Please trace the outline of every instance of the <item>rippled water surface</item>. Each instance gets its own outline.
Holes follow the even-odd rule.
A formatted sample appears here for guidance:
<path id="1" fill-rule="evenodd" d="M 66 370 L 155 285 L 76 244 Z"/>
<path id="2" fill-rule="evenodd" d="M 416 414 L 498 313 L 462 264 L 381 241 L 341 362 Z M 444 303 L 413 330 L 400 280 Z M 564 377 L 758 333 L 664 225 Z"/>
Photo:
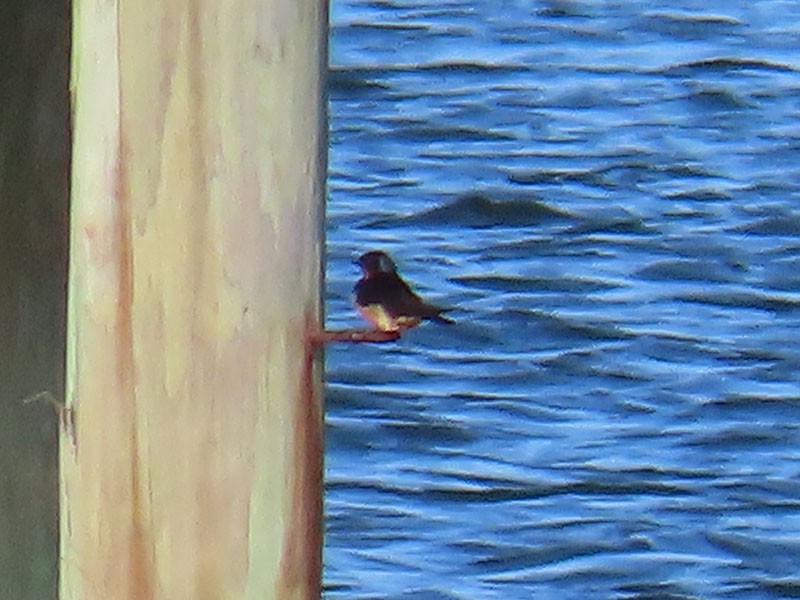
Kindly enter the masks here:
<path id="1" fill-rule="evenodd" d="M 392 344 L 331 345 L 327 354 L 327 484 L 326 597 L 331 599 L 704 598 L 800 598 L 800 89 L 800 3 L 784 1 L 552 2 L 497 0 L 335 0 L 332 5 L 331 143 L 328 248 L 328 327 L 360 326 L 350 293 L 358 274 L 350 260 L 369 248 L 389 251 L 421 295 L 453 309 L 454 326 L 423 325 Z"/>

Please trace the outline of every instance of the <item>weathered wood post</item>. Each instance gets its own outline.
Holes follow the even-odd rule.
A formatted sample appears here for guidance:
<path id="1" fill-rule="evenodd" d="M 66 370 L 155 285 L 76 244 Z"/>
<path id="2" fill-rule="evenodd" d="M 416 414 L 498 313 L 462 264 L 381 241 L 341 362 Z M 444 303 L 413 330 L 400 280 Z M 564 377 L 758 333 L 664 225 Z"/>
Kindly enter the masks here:
<path id="1" fill-rule="evenodd" d="M 74 130 L 67 352 L 67 407 L 61 423 L 61 600 L 319 598 L 320 594 L 322 527 L 322 423 L 320 366 L 308 340 L 320 330 L 326 145 L 327 1 L 321 0 L 74 0 L 73 63 Z"/>

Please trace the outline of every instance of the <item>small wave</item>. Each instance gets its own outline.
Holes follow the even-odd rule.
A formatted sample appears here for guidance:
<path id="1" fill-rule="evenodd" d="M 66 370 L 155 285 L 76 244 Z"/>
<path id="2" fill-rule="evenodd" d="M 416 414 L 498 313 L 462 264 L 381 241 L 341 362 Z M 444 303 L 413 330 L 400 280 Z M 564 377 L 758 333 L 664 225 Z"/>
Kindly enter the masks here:
<path id="1" fill-rule="evenodd" d="M 778 564 L 785 563 L 787 567 L 797 566 L 792 564 L 800 552 L 800 544 L 797 540 L 782 536 L 770 537 L 759 536 L 729 531 L 717 532 L 712 530 L 706 533 L 707 540 L 715 546 L 741 559 L 745 566 L 751 567 L 755 566 L 773 569 Z"/>
<path id="2" fill-rule="evenodd" d="M 404 592 L 398 598 L 402 600 L 407 598 L 417 600 L 421 599 L 430 600 L 463 600 L 464 596 L 451 593 L 445 593 L 439 589 L 427 587 L 422 587 L 418 588 L 413 588 L 402 591 Z"/>
<path id="3" fill-rule="evenodd" d="M 377 63 L 366 66 L 352 67 L 332 66 L 329 71 L 329 82 L 331 77 L 338 78 L 343 73 L 356 75 L 361 78 L 372 81 L 379 80 L 386 80 L 393 77 L 410 74 L 417 76 L 422 72 L 437 74 L 488 75 L 498 76 L 530 72 L 532 67 L 522 64 L 499 63 L 463 62 L 455 61 L 439 62 L 435 61 L 427 63 Z M 447 90 L 446 94 L 452 94 L 452 90 Z"/>
<path id="4" fill-rule="evenodd" d="M 800 578 L 768 578 L 761 581 L 761 585 L 768 592 L 776 597 L 789 598 L 800 598 Z"/>
<path id="5" fill-rule="evenodd" d="M 635 372 L 628 367 L 616 368 L 597 366 L 603 359 L 604 350 L 611 346 L 607 344 L 605 349 L 599 347 L 594 350 L 585 350 L 565 352 L 555 357 L 542 360 L 541 365 L 549 370 L 555 376 L 571 378 L 578 377 L 596 378 L 607 381 L 635 383 L 650 382 L 654 380 L 650 375 Z"/>
<path id="6" fill-rule="evenodd" d="M 495 74 L 510 74 L 530 71 L 531 67 L 520 64 L 507 63 L 501 64 L 497 63 L 459 62 L 433 62 L 425 64 L 416 65 L 413 70 L 418 71 L 423 71 L 449 73 L 486 74 L 490 73 Z"/>
<path id="7" fill-rule="evenodd" d="M 659 231 L 656 228 L 646 225 L 642 219 L 634 217 L 625 218 L 611 219 L 601 217 L 591 218 L 586 219 L 583 223 L 570 228 L 567 233 L 575 235 L 606 234 L 658 235 Z"/>
<path id="8" fill-rule="evenodd" d="M 752 104 L 730 90 L 718 88 L 702 88 L 694 91 L 688 96 L 689 100 L 694 103 L 705 109 L 718 110 L 737 110 L 752 107 Z"/>
<path id="9" fill-rule="evenodd" d="M 691 494 L 691 490 L 688 486 L 670 483 L 639 481 L 623 481 L 611 482 L 599 480 L 576 481 L 571 483 L 531 482 L 498 479 L 491 482 L 464 480 L 458 482 L 411 487 L 388 483 L 381 480 L 359 480 L 328 481 L 327 490 L 334 490 L 339 488 L 387 493 L 400 497 L 418 497 L 430 502 L 456 502 L 488 504 L 537 499 L 558 496 L 570 496 L 575 495 L 595 497 L 634 496 L 683 496 Z"/>
<path id="10" fill-rule="evenodd" d="M 645 160 L 625 160 L 589 169 L 514 170 L 507 173 L 507 177 L 510 182 L 522 185 L 560 185 L 564 183 L 575 183 L 607 189 L 614 189 L 644 180 L 660 180 L 667 176 L 675 178 L 689 179 L 693 178 L 704 179 L 714 178 L 718 176 L 699 165 L 687 164 L 658 164 Z M 643 152 L 637 149 L 636 153 L 639 157 Z M 716 191 L 708 190 L 709 197 Z M 697 195 L 702 194 L 703 190 L 698 190 Z"/>
<path id="11" fill-rule="evenodd" d="M 451 281 L 466 287 L 494 291 L 499 291 L 513 293 L 552 292 L 562 292 L 578 294 L 583 294 L 608 290 L 619 286 L 599 280 L 593 280 L 581 278 L 567 278 L 563 277 L 555 278 L 494 275 L 469 275 L 451 278 Z"/>
<path id="12" fill-rule="evenodd" d="M 636 274 L 641 279 L 656 281 L 698 281 L 722 283 L 730 282 L 735 279 L 729 274 L 721 271 L 725 268 L 718 264 L 699 260 L 673 260 L 653 263 L 639 270 Z"/>
<path id="13" fill-rule="evenodd" d="M 707 170 L 702 165 L 696 164 L 674 164 L 663 167 L 659 167 L 657 170 L 671 176 L 690 178 L 700 178 L 719 177 L 714 173 Z"/>
<path id="14" fill-rule="evenodd" d="M 591 13 L 585 10 L 583 5 L 569 0 L 551 0 L 545 3 L 544 7 L 537 10 L 536 15 L 543 18 L 551 18 L 555 19 L 583 17 L 589 17 Z"/>
<path id="15" fill-rule="evenodd" d="M 694 293 L 676 296 L 675 300 L 684 302 L 704 304 L 722 307 L 753 309 L 776 313 L 794 311 L 800 309 L 800 301 L 776 296 L 769 296 L 752 292 L 721 292 L 719 293 Z"/>
<path id="16" fill-rule="evenodd" d="M 793 409 L 800 409 L 800 396 L 773 396 L 745 394 L 732 394 L 723 398 L 708 403 L 706 406 L 723 409 L 731 409 L 735 410 L 742 409 L 748 410 L 752 409 L 759 410 L 788 408 Z"/>
<path id="17" fill-rule="evenodd" d="M 755 431 L 748 429 L 738 427 L 706 435 L 698 436 L 684 443 L 690 447 L 699 447 L 713 449 L 740 449 L 753 446 L 764 447 L 775 444 L 784 444 L 787 440 L 787 436 L 770 431 Z"/>
<path id="18" fill-rule="evenodd" d="M 410 122 L 402 124 L 394 129 L 392 133 L 393 138 L 420 141 L 474 142 L 494 140 L 505 141 L 516 140 L 517 136 L 505 132 L 474 127 L 458 126 L 438 126 L 427 124 Z"/>
<path id="19" fill-rule="evenodd" d="M 407 22 L 401 23 L 379 22 L 352 22 L 340 28 L 357 33 L 374 30 L 383 30 L 405 32 L 427 31 L 431 28 L 430 25 L 423 23 L 413 23 Z"/>
<path id="20" fill-rule="evenodd" d="M 445 226 L 481 228 L 500 226 L 533 226 L 549 220 L 567 218 L 566 214 L 538 200 L 510 200 L 498 201 L 481 194 L 476 193 L 463 196 L 448 204 L 434 208 L 418 214 L 398 219 L 384 220 L 372 223 L 371 227 L 394 226 L 405 224 L 428 226 Z"/>
<path id="21" fill-rule="evenodd" d="M 441 445 L 454 444 L 458 445 L 475 439 L 475 435 L 468 429 L 454 422 L 438 421 L 427 419 L 422 419 L 418 422 L 398 421 L 379 424 L 383 439 L 401 440 L 403 444 L 414 446 L 420 444 L 426 445 L 430 444 Z"/>
<path id="22" fill-rule="evenodd" d="M 748 234 L 752 234 L 774 236 L 800 236 L 800 217 L 792 215 L 775 215 L 766 218 L 756 223 L 739 227 L 737 231 Z"/>
<path id="23" fill-rule="evenodd" d="M 701 202 L 713 202 L 730 200 L 732 196 L 726 192 L 714 189 L 698 189 L 694 190 L 689 190 L 665 194 L 662 197 L 667 200 L 685 200 Z"/>
<path id="24" fill-rule="evenodd" d="M 364 69 L 338 68 L 330 68 L 328 75 L 328 89 L 331 94 L 343 94 L 357 92 L 363 93 L 367 92 L 384 91 L 390 89 L 390 85 L 382 81 L 377 80 L 373 77 L 370 77 L 370 71 Z"/>
<path id="25" fill-rule="evenodd" d="M 706 71 L 723 72 L 749 70 L 781 72 L 796 72 L 795 68 L 789 65 L 767 61 L 748 59 L 741 59 L 726 57 L 715 58 L 688 62 L 670 66 L 661 70 L 664 74 L 679 76 L 697 75 L 697 71 Z"/>
<path id="26" fill-rule="evenodd" d="M 334 581 L 330 581 L 328 576 L 324 582 L 323 588 L 324 594 L 335 594 L 343 592 L 347 592 L 347 596 L 350 597 L 355 589 L 354 584 Z"/>
<path id="27" fill-rule="evenodd" d="M 687 40 L 700 40 L 731 33 L 742 23 L 738 20 L 731 17 L 719 15 L 678 13 L 674 12 L 653 12 L 643 15 L 641 23 L 644 30 L 653 32 L 660 35 Z"/>
<path id="28" fill-rule="evenodd" d="M 718 15 L 695 14 L 660 12 L 651 12 L 644 15 L 645 18 L 658 21 L 682 23 L 692 23 L 708 25 L 740 25 L 741 21 L 730 16 Z"/>
<path id="29" fill-rule="evenodd" d="M 491 556 L 475 560 L 473 564 L 491 572 L 493 571 L 500 572 L 511 570 L 526 569 L 550 564 L 561 563 L 585 556 L 594 556 L 605 553 L 630 551 L 635 548 L 621 546 L 615 543 L 591 542 L 572 542 L 556 543 L 539 548 L 532 548 L 494 549 Z M 634 549 L 645 549 L 638 546 Z"/>
<path id="30" fill-rule="evenodd" d="M 574 109 L 578 110 L 614 106 L 619 100 L 619 90 L 598 88 L 597 86 L 587 86 L 579 89 L 566 92 L 558 95 L 551 100 L 551 106 L 563 109 Z M 626 102 L 633 103 L 629 98 Z"/>
<path id="31" fill-rule="evenodd" d="M 553 170 L 539 170 L 527 172 L 523 171 L 515 171 L 507 175 L 509 181 L 513 183 L 524 185 L 559 184 L 567 182 L 575 182 L 594 187 L 615 188 L 617 185 L 605 177 L 604 173 L 593 169 L 583 170 L 566 170 L 557 169 Z"/>
<path id="32" fill-rule="evenodd" d="M 635 335 L 611 323 L 601 324 L 594 324 L 584 323 L 573 319 L 552 315 L 548 315 L 539 321 L 539 326 L 543 334 L 548 333 L 559 339 L 602 341 L 615 341 L 633 338 Z"/>

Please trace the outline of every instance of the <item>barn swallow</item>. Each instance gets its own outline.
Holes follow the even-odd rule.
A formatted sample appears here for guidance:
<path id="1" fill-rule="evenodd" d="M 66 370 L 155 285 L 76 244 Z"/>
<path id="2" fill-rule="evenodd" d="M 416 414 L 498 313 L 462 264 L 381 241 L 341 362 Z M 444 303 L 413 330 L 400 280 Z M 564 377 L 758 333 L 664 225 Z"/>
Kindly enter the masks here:
<path id="1" fill-rule="evenodd" d="M 398 274 L 396 265 L 388 255 L 381 251 L 371 251 L 360 256 L 355 262 L 363 271 L 362 278 L 356 283 L 354 290 L 359 311 L 377 330 L 387 332 L 399 332 L 418 325 L 423 318 L 445 324 L 453 324 L 452 320 L 445 318 L 441 314 L 445 309 L 424 302 Z"/>

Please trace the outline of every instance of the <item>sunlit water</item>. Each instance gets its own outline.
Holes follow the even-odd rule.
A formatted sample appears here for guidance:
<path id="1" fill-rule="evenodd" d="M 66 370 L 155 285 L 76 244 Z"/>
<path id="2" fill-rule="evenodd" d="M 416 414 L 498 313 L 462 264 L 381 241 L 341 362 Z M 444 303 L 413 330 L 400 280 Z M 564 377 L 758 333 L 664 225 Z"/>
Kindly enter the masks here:
<path id="1" fill-rule="evenodd" d="M 609 2 L 335 0 L 332 4 L 331 144 L 328 249 L 328 326 L 359 326 L 350 291 L 359 274 L 350 261 L 366 249 L 385 248 L 423 296 L 453 309 L 454 326 L 422 325 L 393 344 L 333 345 L 327 351 L 327 527 L 324 586 L 329 599 L 800 598 L 800 3 L 779 1 Z"/>

